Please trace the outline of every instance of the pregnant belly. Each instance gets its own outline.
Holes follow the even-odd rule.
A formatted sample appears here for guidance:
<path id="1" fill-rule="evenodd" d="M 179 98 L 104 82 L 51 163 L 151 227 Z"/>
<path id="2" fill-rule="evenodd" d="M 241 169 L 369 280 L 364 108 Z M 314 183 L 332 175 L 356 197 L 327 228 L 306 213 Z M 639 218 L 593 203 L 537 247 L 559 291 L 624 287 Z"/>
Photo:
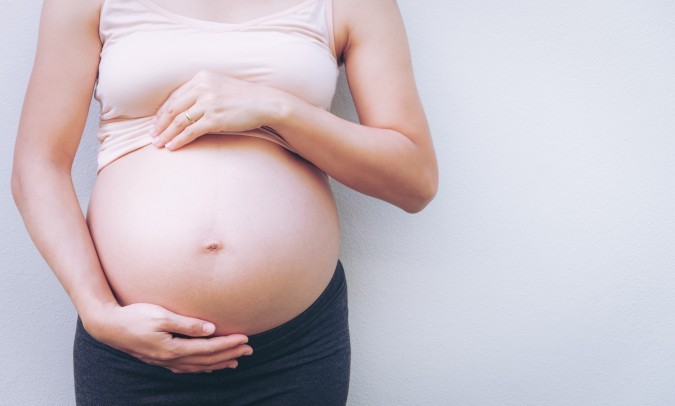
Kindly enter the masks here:
<path id="1" fill-rule="evenodd" d="M 320 295 L 333 274 L 339 250 L 339 230 L 336 207 L 325 175 L 310 164 L 269 141 L 244 136 L 206 135 L 176 151 L 170 151 L 149 145 L 124 156 L 105 167 L 97 177 L 87 213 L 87 221 L 103 268 L 115 295 L 122 305 L 140 302 L 159 304 L 176 313 L 205 319 L 217 325 L 216 334 L 244 333 L 255 334 L 277 326 L 301 313 Z"/>

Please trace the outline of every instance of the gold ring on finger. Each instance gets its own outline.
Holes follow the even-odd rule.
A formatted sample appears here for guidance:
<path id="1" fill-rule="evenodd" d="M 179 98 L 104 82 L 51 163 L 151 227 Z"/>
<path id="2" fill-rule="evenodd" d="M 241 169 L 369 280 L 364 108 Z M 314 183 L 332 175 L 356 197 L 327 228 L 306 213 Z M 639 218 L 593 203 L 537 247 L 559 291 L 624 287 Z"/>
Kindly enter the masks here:
<path id="1" fill-rule="evenodd" d="M 190 124 L 193 124 L 195 121 L 193 117 L 189 114 L 189 109 L 184 112 L 185 117 L 186 117 Z"/>

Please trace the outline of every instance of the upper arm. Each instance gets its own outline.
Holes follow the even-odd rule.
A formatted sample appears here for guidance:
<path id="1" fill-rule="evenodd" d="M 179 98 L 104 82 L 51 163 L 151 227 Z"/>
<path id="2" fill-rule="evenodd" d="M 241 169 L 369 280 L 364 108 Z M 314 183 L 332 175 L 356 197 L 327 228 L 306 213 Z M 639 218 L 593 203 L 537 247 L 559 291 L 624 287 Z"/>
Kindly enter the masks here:
<path id="1" fill-rule="evenodd" d="M 430 158 L 434 158 L 427 120 L 418 93 L 414 77 L 408 41 L 401 15 L 395 0 L 345 0 L 337 2 L 340 8 L 336 12 L 344 22 L 343 34 L 345 38 L 342 57 L 349 86 L 361 124 L 373 127 L 392 129 L 403 134 L 420 147 Z"/>
<path id="2" fill-rule="evenodd" d="M 57 165 L 70 168 L 82 135 L 97 75 L 101 44 L 98 34 L 98 26 L 101 1 L 77 0 L 45 0 L 41 15 L 37 49 L 33 67 L 24 101 L 15 148 L 14 167 L 40 160 L 48 160 Z"/>

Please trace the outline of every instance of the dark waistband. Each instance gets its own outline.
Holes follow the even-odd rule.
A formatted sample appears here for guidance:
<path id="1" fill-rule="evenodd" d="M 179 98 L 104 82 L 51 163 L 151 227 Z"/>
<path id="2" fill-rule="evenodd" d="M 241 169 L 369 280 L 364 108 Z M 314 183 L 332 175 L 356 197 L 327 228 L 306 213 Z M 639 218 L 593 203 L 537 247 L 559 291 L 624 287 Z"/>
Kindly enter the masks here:
<path id="1" fill-rule="evenodd" d="M 286 322 L 276 327 L 261 333 L 250 335 L 248 344 L 257 352 L 266 348 L 274 346 L 280 342 L 298 335 L 304 335 L 308 333 L 307 329 L 310 322 L 321 315 L 326 316 L 326 312 L 332 302 L 342 294 L 346 295 L 346 279 L 342 263 L 338 260 L 333 276 L 324 290 L 320 295 L 310 306 L 297 316 Z"/>

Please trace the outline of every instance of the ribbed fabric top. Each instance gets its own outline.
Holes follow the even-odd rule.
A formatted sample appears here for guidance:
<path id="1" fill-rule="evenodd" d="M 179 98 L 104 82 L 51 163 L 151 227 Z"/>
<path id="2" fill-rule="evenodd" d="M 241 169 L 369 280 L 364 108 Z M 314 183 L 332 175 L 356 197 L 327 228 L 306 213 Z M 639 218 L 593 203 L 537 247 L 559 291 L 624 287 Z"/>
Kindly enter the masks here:
<path id="1" fill-rule="evenodd" d="M 100 102 L 101 112 L 97 137 L 100 143 L 98 150 L 98 171 L 119 157 L 151 143 L 152 117 L 171 93 L 201 70 L 207 70 L 255 83 L 265 84 L 285 91 L 327 111 L 330 107 L 339 73 L 334 49 L 331 0 L 306 0 L 285 10 L 239 23 L 221 23 L 192 18 L 171 12 L 150 0 L 105 0 L 101 10 L 99 33 L 103 45 L 94 96 Z M 279 135 L 270 130 L 261 128 L 236 134 L 260 137 L 292 149 Z"/>

